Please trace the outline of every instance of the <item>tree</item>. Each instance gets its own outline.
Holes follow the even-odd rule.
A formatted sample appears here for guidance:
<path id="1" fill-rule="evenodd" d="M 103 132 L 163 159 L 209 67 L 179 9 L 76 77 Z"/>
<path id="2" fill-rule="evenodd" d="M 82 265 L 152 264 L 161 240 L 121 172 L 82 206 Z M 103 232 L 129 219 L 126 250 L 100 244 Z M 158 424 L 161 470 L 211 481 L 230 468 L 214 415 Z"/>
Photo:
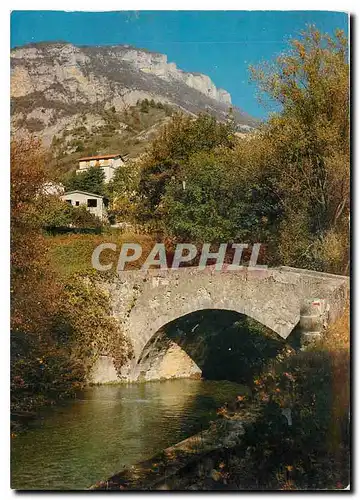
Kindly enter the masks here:
<path id="1" fill-rule="evenodd" d="M 143 113 L 148 113 L 149 111 L 150 104 L 148 99 L 145 99 L 141 101 L 140 107 L 140 111 Z"/>
<path id="2" fill-rule="evenodd" d="M 53 309 L 57 292 L 56 286 L 50 285 L 52 281 L 51 272 L 47 258 L 47 244 L 41 233 L 41 217 L 37 200 L 46 179 L 45 162 L 46 157 L 38 142 L 33 139 L 14 140 L 11 144 L 11 326 L 12 332 L 31 333 L 42 337 L 47 330 L 49 318 Z"/>
<path id="3" fill-rule="evenodd" d="M 67 220 L 70 207 L 53 197 L 43 197 L 43 184 L 47 181 L 46 156 L 38 141 L 31 139 L 12 140 L 11 147 L 11 404 L 12 411 L 36 410 L 39 405 L 74 393 L 84 382 L 90 359 L 94 359 L 98 353 L 97 349 L 106 346 L 114 355 L 119 367 L 125 358 L 128 347 L 110 313 L 108 298 L 99 290 L 79 276 L 64 282 L 55 271 L 48 256 L 48 239 L 41 233 L 46 219 L 52 216 L 62 223 Z M 92 217 L 87 210 L 72 208 L 72 217 Z M 71 338 L 65 339 L 66 327 L 71 328 Z M 91 328 L 93 336 L 85 338 Z"/>
<path id="4" fill-rule="evenodd" d="M 347 40 L 343 32 L 337 30 L 333 37 L 321 33 L 312 26 L 301 34 L 300 40 L 292 40 L 290 51 L 279 56 L 274 64 L 264 64 L 252 70 L 252 74 L 261 91 L 280 107 L 280 111 L 272 116 L 263 126 L 258 138 L 265 148 L 264 167 L 272 178 L 273 186 L 283 208 L 284 216 L 279 225 L 280 254 L 283 262 L 294 265 L 341 272 L 346 271 L 349 248 L 350 171 L 349 122 L 349 72 Z"/>
<path id="5" fill-rule="evenodd" d="M 65 186 L 67 191 L 76 190 L 81 190 L 100 195 L 106 195 L 106 189 L 104 181 L 105 179 L 105 173 L 101 168 L 97 167 L 90 167 L 90 168 L 78 174 L 74 171 L 71 175 L 65 182 Z"/>
<path id="6" fill-rule="evenodd" d="M 210 151 L 216 147 L 222 146 L 231 148 L 235 142 L 231 123 L 218 123 L 214 117 L 207 114 L 201 114 L 195 119 L 177 112 L 172 117 L 169 123 L 165 126 L 151 145 L 150 149 L 140 164 L 141 171 L 140 175 L 139 192 L 142 197 L 142 209 L 138 217 L 145 219 L 161 217 L 161 202 L 168 184 L 173 178 L 181 181 L 182 169 L 192 154 L 202 151 Z"/>
<path id="7" fill-rule="evenodd" d="M 46 229 L 49 228 L 56 228 L 65 227 L 70 225 L 72 221 L 72 214 L 74 209 L 71 205 L 64 201 L 53 195 L 45 195 L 38 198 L 37 201 L 41 210 L 41 226 Z"/>
<path id="8" fill-rule="evenodd" d="M 198 242 L 225 242 L 238 241 L 252 243 L 270 241 L 273 231 L 274 222 L 279 218 L 281 210 L 268 185 L 268 180 L 260 167 L 261 149 L 256 148 L 258 142 L 254 139 L 240 140 L 233 149 L 219 147 L 210 152 L 204 151 L 192 155 L 182 169 L 183 183 L 175 178 L 168 184 L 163 200 L 164 224 L 167 233 L 182 240 Z"/>
<path id="9" fill-rule="evenodd" d="M 46 156 L 38 141 L 31 139 L 22 139 L 11 142 L 11 358 L 11 404 L 12 412 L 20 410 L 33 410 L 37 403 L 43 402 L 50 393 L 60 388 L 63 395 L 68 394 L 70 386 L 74 389 L 73 383 L 83 376 L 76 369 L 67 352 L 57 345 L 51 333 L 52 320 L 56 311 L 61 288 L 47 258 L 47 243 L 41 232 L 41 216 L 38 198 L 41 194 L 43 184 L 47 179 L 45 167 Z"/>
<path id="10" fill-rule="evenodd" d="M 134 222 L 135 221 L 138 205 L 139 166 L 134 162 L 127 162 L 126 165 L 116 170 L 113 178 L 109 183 L 108 188 L 111 210 L 113 216 L 117 217 L 122 221 Z"/>
<path id="11" fill-rule="evenodd" d="M 182 170 L 183 174 L 183 181 L 176 178 L 172 179 L 167 185 L 163 208 L 165 213 L 164 224 L 169 233 L 184 241 L 207 242 L 215 242 L 228 241 L 231 235 L 233 221 L 229 213 L 232 207 L 232 201 L 229 171 L 225 168 L 220 158 L 213 153 L 203 152 L 193 154 L 186 165 Z"/>

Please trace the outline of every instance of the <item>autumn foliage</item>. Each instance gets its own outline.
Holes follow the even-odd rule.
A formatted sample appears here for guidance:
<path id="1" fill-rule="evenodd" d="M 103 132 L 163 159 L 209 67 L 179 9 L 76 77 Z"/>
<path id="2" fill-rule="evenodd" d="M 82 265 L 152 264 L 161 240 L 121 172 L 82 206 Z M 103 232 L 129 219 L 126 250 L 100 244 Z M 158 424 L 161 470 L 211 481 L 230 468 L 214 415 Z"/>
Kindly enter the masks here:
<path id="1" fill-rule="evenodd" d="M 217 243 L 227 241 L 260 242 L 267 247 L 267 265 L 286 265 L 342 274 L 349 273 L 350 154 L 349 81 L 348 42 L 343 32 L 338 31 L 332 36 L 322 33 L 310 25 L 297 39 L 291 40 L 289 48 L 274 61 L 251 69 L 251 74 L 260 91 L 260 95 L 273 112 L 257 129 L 247 134 L 239 134 L 230 115 L 226 124 L 219 124 L 209 114 L 191 118 L 175 114 L 138 163 L 139 173 L 137 196 L 131 197 L 138 206 L 134 213 L 139 222 L 162 230 L 165 234 L 180 241 Z"/>
<path id="2" fill-rule="evenodd" d="M 45 154 L 36 140 L 32 139 L 12 141 L 11 148 L 11 327 L 12 331 L 41 336 L 45 335 L 49 326 L 49 320 L 54 309 L 58 292 L 54 277 L 47 258 L 47 243 L 41 232 L 41 216 L 37 202 L 37 198 L 41 193 L 41 189 L 46 179 L 45 165 Z"/>
<path id="3" fill-rule="evenodd" d="M 45 167 L 46 155 L 35 139 L 14 140 L 11 145 L 11 395 L 12 411 L 14 416 L 35 410 L 38 406 L 71 395 L 84 384 L 88 372 L 98 355 L 104 352 L 111 353 L 119 368 L 130 351 L 111 313 L 107 296 L 99 290 L 93 282 L 89 283 L 83 275 L 69 276 L 64 277 L 59 274 L 49 254 L 49 238 L 43 235 L 44 213 L 49 207 L 49 202 L 43 194 L 42 188 L 47 178 Z"/>

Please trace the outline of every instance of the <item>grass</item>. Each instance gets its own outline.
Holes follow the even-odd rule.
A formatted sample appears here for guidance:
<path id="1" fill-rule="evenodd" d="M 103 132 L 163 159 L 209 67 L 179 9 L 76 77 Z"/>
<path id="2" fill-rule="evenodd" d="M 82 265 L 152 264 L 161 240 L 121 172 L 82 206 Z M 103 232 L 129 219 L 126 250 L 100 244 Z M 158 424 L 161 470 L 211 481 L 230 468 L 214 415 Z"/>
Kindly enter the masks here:
<path id="1" fill-rule="evenodd" d="M 115 229 L 100 235 L 86 234 L 70 234 L 50 236 L 46 237 L 49 247 L 49 255 L 51 262 L 58 273 L 62 276 L 67 277 L 75 273 L 93 273 L 94 271 L 91 262 L 92 253 L 97 246 L 102 243 L 115 243 L 117 246 L 117 253 L 110 250 L 105 250 L 101 255 L 101 263 L 106 264 L 112 262 L 114 263 L 112 271 L 115 272 L 121 246 L 124 243 L 137 243 L 141 244 L 143 251 L 142 255 L 139 260 L 129 264 L 129 268 L 138 268 L 144 261 L 154 243 L 153 237 L 146 235 L 141 235 L 128 232 L 121 233 Z"/>

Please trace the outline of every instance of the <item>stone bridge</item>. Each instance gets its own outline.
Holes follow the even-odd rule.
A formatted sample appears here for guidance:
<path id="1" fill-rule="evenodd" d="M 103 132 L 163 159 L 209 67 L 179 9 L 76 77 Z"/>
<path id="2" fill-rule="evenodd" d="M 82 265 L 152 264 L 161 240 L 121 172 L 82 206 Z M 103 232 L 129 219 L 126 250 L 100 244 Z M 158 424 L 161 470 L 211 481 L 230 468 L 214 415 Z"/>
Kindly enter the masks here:
<path id="1" fill-rule="evenodd" d="M 236 271 L 224 269 L 220 271 L 209 265 L 204 271 L 194 267 L 187 267 L 171 270 L 125 271 L 105 286 L 110 295 L 114 315 L 121 324 L 122 329 L 132 343 L 134 353 L 134 357 L 123 370 L 122 376 L 128 380 L 137 380 L 136 366 L 144 348 L 158 330 L 170 322 L 192 312 L 209 309 L 230 310 L 249 316 L 276 332 L 281 338 L 286 339 L 298 324 L 304 344 L 320 338 L 324 328 L 341 314 L 349 291 L 349 277 L 287 267 L 262 269 L 245 267 Z"/>

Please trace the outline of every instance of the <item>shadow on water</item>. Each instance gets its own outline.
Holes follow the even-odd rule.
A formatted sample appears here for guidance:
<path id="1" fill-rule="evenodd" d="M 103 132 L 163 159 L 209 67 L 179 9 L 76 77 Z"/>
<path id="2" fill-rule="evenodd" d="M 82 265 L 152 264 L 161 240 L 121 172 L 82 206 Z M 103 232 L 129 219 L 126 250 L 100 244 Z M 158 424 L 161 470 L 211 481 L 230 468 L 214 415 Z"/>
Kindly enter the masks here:
<path id="1" fill-rule="evenodd" d="M 218 310 L 201 310 L 182 317 L 168 324 L 151 339 L 144 350 L 146 357 L 158 358 L 160 349 L 163 356 L 173 341 L 180 346 L 196 364 L 201 369 L 203 378 L 210 380 L 227 380 L 247 384 L 251 383 L 254 377 L 259 374 L 267 361 L 275 357 L 285 345 L 285 341 L 278 335 L 267 327 L 248 317 L 232 311 Z"/>

